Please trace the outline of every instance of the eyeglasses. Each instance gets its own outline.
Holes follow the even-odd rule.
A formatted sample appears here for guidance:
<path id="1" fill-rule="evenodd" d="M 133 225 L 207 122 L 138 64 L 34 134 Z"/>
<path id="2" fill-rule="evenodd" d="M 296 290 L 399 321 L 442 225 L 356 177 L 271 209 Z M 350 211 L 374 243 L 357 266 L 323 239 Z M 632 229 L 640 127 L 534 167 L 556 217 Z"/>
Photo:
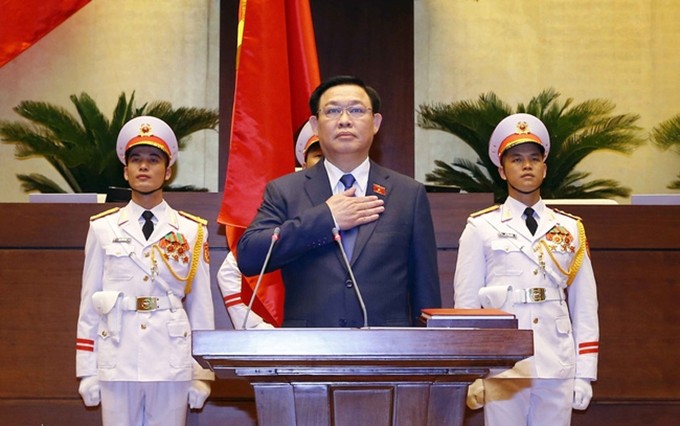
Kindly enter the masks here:
<path id="1" fill-rule="evenodd" d="M 344 113 L 342 112 L 347 112 L 351 118 L 355 119 L 359 119 L 364 117 L 369 111 L 373 109 L 365 107 L 361 105 L 355 105 L 353 106 L 344 107 L 336 106 L 328 106 L 323 108 L 319 110 L 326 118 L 331 119 L 337 119 Z"/>

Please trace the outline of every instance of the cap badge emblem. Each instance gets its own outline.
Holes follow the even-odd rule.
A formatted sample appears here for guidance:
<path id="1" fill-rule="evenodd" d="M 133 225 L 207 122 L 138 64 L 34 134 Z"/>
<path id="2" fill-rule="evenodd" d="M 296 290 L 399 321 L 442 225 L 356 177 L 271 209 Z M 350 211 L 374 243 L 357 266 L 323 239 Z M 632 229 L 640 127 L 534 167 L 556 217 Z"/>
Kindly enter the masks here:
<path id="1" fill-rule="evenodd" d="M 530 134 L 529 127 L 526 121 L 521 121 L 517 123 L 516 128 L 517 129 L 516 132 L 518 134 Z"/>
<path id="2" fill-rule="evenodd" d="M 152 126 L 149 124 L 145 123 L 140 125 L 139 134 L 139 136 L 152 136 Z"/>

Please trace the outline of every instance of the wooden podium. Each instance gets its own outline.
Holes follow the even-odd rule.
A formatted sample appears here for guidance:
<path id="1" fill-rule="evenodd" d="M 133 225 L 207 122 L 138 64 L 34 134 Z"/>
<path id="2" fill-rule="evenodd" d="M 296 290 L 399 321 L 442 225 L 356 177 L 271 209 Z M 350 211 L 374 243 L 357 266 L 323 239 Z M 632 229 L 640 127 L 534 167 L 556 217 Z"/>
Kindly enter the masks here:
<path id="1" fill-rule="evenodd" d="M 327 329 L 307 328 L 302 329 L 250 330 L 226 330 L 195 332 L 193 336 L 193 354 L 200 364 L 212 369 L 218 378 L 230 378 L 235 374 L 248 379 L 254 389 L 259 426 L 323 426 L 462 425 L 468 384 L 488 373 L 490 368 L 512 366 L 515 362 L 533 354 L 532 332 L 528 330 L 506 329 L 474 329 L 466 330 L 415 328 Z"/>

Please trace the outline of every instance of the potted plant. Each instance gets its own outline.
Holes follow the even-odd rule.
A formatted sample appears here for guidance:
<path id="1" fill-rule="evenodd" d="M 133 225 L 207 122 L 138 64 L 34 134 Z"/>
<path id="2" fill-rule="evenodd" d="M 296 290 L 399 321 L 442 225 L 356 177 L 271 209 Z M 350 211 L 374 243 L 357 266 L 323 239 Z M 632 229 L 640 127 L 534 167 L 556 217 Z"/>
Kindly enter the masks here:
<path id="1" fill-rule="evenodd" d="M 24 174 L 17 175 L 25 192 L 60 193 L 106 193 L 109 187 L 128 187 L 122 172 L 122 165 L 118 159 L 115 150 L 117 135 L 124 124 L 132 118 L 142 115 L 151 115 L 164 120 L 174 131 L 177 137 L 180 150 L 184 148 L 190 135 L 196 131 L 217 128 L 219 114 L 215 110 L 182 107 L 175 109 L 167 101 L 156 101 L 135 107 L 134 91 L 128 100 L 123 92 L 119 97 L 111 118 L 107 119 L 90 96 L 84 93 L 69 96 L 78 113 L 78 119 L 64 108 L 49 103 L 36 101 L 24 101 L 14 108 L 15 112 L 28 121 L 16 121 L 0 120 L 0 137 L 3 142 L 16 144 L 15 158 L 22 159 L 38 156 L 46 159 L 67 182 L 69 191 L 40 173 Z M 192 187 L 183 187 L 184 190 L 197 190 Z"/>
<path id="2" fill-rule="evenodd" d="M 479 157 L 476 161 L 455 158 L 451 164 L 439 160 L 435 161 L 436 169 L 426 175 L 426 180 L 440 185 L 456 186 L 467 192 L 492 192 L 496 201 L 500 202 L 507 197 L 507 187 L 488 156 L 488 141 L 496 125 L 505 117 L 516 112 L 529 113 L 542 120 L 550 132 L 551 144 L 550 154 L 547 160 L 548 174 L 541 188 L 542 196 L 546 198 L 596 198 L 627 197 L 631 189 L 620 186 L 618 182 L 610 179 L 596 179 L 588 181 L 590 173 L 576 171 L 575 167 L 585 158 L 595 151 L 608 150 L 624 153 L 629 153 L 645 141 L 636 136 L 640 128 L 635 125 L 640 116 L 629 114 L 612 115 L 615 106 L 610 101 L 594 99 L 577 104 L 570 98 L 563 102 L 558 101 L 560 94 L 553 89 L 546 89 L 525 105 L 521 103 L 514 110 L 492 92 L 480 95 L 477 101 L 470 100 L 458 101 L 447 104 L 438 103 L 420 105 L 418 111 L 418 126 L 425 129 L 441 130 L 455 135 L 474 150 Z"/>
<path id="3" fill-rule="evenodd" d="M 680 113 L 672 118 L 665 121 L 653 128 L 649 138 L 664 151 L 670 149 L 680 154 Z M 679 173 L 676 180 L 672 182 L 666 187 L 670 189 L 680 189 L 680 173 Z"/>

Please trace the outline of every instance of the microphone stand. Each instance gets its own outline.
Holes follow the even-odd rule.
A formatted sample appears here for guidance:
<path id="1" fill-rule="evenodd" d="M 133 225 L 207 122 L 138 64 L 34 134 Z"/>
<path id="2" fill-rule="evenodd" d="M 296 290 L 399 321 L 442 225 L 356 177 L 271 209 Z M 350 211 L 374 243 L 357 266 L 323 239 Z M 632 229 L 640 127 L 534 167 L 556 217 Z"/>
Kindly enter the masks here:
<path id="1" fill-rule="evenodd" d="M 348 259 L 344 248 L 341 241 L 341 237 L 339 232 L 337 228 L 333 228 L 332 230 L 335 240 L 338 244 L 346 267 L 349 273 L 357 297 L 362 311 L 364 323 L 363 328 L 368 328 L 368 317 L 366 308 L 359 288 Z"/>
<path id="2" fill-rule="evenodd" d="M 242 329 L 246 330 L 247 320 L 250 312 L 251 312 L 254 301 L 261 282 L 270 258 L 274 245 L 279 238 L 280 228 L 276 227 L 273 233 L 271 238 L 271 242 L 267 253 L 260 273 L 248 305 L 247 308 L 242 327 Z"/>

